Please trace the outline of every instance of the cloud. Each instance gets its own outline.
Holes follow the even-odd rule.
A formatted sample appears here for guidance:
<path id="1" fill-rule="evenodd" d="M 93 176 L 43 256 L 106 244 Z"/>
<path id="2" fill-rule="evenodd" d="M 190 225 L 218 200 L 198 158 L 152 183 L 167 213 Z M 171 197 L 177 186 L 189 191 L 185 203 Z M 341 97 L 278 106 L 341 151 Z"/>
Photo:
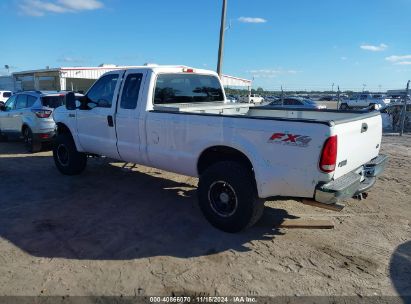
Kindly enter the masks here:
<path id="1" fill-rule="evenodd" d="M 363 44 L 359 47 L 364 50 L 375 52 L 383 51 L 387 49 L 388 47 L 388 45 L 382 43 L 379 45 L 377 45 Z"/>
<path id="2" fill-rule="evenodd" d="M 385 58 L 387 61 L 394 62 L 405 61 L 403 60 L 411 59 L 411 55 L 403 55 L 399 56 L 395 55 L 390 56 Z"/>
<path id="3" fill-rule="evenodd" d="M 346 61 L 348 58 L 344 56 L 340 58 L 341 60 Z"/>
<path id="4" fill-rule="evenodd" d="M 299 72 L 295 70 L 287 70 L 280 68 L 278 69 L 263 69 L 253 70 L 247 71 L 255 78 L 274 78 L 280 76 L 278 75 L 292 74 L 296 74 Z"/>
<path id="5" fill-rule="evenodd" d="M 267 20 L 262 18 L 256 17 L 241 17 L 237 19 L 239 20 L 237 21 L 244 23 L 266 23 L 267 21 Z"/>
<path id="6" fill-rule="evenodd" d="M 399 62 L 395 63 L 395 64 L 400 65 L 411 65 L 411 61 L 403 61 Z"/>
<path id="7" fill-rule="evenodd" d="M 57 59 L 58 62 L 71 63 L 80 63 L 85 62 L 85 59 L 80 57 L 63 56 Z"/>
<path id="8" fill-rule="evenodd" d="M 48 13 L 59 13 L 57 14 L 66 13 L 73 13 L 82 11 L 87 10 L 93 10 L 98 9 L 103 7 L 103 3 L 97 0 L 58 0 L 53 2 L 41 0 L 24 0 L 22 4 L 19 5 L 20 13 L 31 16 L 40 17 L 45 15 Z"/>
<path id="9" fill-rule="evenodd" d="M 388 61 L 396 65 L 411 65 L 411 55 L 402 55 L 400 56 L 394 55 L 384 58 Z"/>

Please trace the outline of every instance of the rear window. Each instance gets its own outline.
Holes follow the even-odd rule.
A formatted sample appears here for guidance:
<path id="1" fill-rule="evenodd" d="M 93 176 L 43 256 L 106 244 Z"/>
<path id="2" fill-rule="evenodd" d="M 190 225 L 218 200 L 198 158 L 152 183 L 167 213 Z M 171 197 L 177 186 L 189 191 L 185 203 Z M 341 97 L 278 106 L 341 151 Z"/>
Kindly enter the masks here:
<path id="1" fill-rule="evenodd" d="M 7 98 L 11 96 L 12 95 L 11 92 L 5 92 L 2 94 L 4 95 L 2 96 Z"/>
<path id="2" fill-rule="evenodd" d="M 154 104 L 188 103 L 215 102 L 224 102 L 224 97 L 223 92 L 219 81 L 216 77 L 208 75 L 188 74 L 160 74 L 157 78 L 154 100 Z"/>
<path id="3" fill-rule="evenodd" d="M 41 97 L 41 101 L 43 106 L 51 108 L 56 108 L 65 104 L 65 96 L 63 95 L 61 96 L 47 96 Z"/>

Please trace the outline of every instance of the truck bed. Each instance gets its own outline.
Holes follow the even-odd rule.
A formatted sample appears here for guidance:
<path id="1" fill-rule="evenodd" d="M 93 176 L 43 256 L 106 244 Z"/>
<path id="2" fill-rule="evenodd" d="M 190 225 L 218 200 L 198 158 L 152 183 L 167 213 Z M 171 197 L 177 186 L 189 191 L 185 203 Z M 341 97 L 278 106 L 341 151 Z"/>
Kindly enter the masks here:
<path id="1" fill-rule="evenodd" d="M 219 102 L 217 103 L 201 103 L 154 105 L 154 111 L 181 113 L 186 114 L 190 113 L 195 114 L 204 114 L 228 116 L 246 117 L 253 118 L 265 118 L 294 120 L 312 122 L 325 123 L 331 126 L 357 120 L 380 115 L 378 111 L 371 112 L 357 111 L 344 111 L 325 109 L 312 109 L 314 110 L 306 109 L 286 108 L 255 106 L 251 104 L 232 104 Z"/>

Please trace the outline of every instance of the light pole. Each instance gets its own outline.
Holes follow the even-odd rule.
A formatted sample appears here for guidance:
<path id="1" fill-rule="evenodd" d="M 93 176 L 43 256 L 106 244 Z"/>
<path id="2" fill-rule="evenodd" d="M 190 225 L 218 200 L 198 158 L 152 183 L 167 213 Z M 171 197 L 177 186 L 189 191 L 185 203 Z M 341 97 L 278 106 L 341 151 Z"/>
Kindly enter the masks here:
<path id="1" fill-rule="evenodd" d="M 223 54 L 224 46 L 224 40 L 225 26 L 226 16 L 227 0 L 223 0 L 222 12 L 220 30 L 220 35 L 219 46 L 218 55 L 217 72 L 220 78 L 221 78 L 222 74 Z"/>
<path id="2" fill-rule="evenodd" d="M 366 84 L 363 84 L 363 91 L 362 91 L 364 94 L 365 90 Z"/>

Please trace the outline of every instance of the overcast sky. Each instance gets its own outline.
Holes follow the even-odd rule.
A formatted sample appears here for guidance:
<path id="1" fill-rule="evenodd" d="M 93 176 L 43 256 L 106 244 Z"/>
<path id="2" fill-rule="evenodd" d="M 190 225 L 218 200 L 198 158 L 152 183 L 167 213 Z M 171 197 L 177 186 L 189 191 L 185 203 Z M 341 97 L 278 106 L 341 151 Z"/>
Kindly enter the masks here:
<path id="1" fill-rule="evenodd" d="M 226 43 L 223 72 L 227 74 L 255 80 L 253 85 L 269 89 L 279 89 L 282 84 L 285 89 L 331 89 L 332 82 L 344 89 L 377 89 L 402 88 L 411 77 L 411 0 L 286 0 L 228 0 L 227 19 L 231 25 L 226 32 Z M 0 20 L 1 36 L 0 59 L 0 74 L 7 73 L 2 67 L 6 64 L 14 71 L 63 66 L 94 66 L 104 63 L 123 65 L 140 65 L 147 62 L 162 64 L 180 64 L 216 70 L 219 29 L 222 0 L 48 0 L 2 0 L 0 6 L 2 12 Z"/>

